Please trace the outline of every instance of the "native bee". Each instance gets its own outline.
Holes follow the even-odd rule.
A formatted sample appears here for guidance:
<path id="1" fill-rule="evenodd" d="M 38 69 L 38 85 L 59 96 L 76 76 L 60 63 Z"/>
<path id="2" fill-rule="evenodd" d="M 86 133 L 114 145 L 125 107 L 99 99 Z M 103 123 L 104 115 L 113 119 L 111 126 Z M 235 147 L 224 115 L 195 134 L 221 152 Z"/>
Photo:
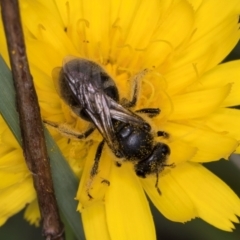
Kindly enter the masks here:
<path id="1" fill-rule="evenodd" d="M 57 69 L 57 74 L 53 72 L 53 77 L 55 78 L 57 90 L 60 96 L 65 102 L 74 112 L 78 116 L 92 124 L 86 132 L 81 134 L 76 134 L 75 137 L 79 139 L 83 139 L 87 137 L 96 129 L 100 132 L 103 138 L 97 149 L 91 173 L 91 179 L 97 174 L 97 170 L 104 144 L 106 142 L 108 146 L 119 160 L 116 165 L 120 166 L 122 161 L 126 160 L 133 162 L 136 175 L 143 178 L 150 174 L 156 174 L 157 179 L 155 186 L 159 193 L 158 182 L 159 174 L 167 164 L 166 161 L 170 153 L 170 148 L 165 143 L 159 142 L 155 142 L 151 127 L 138 113 L 145 114 L 150 117 L 157 116 L 160 112 L 160 108 L 146 108 L 140 109 L 134 112 L 129 109 L 136 105 L 139 86 L 138 81 L 134 81 L 134 88 L 132 100 L 128 102 L 125 98 L 121 104 L 118 90 L 114 81 L 101 66 L 92 61 L 81 58 L 74 57 L 65 59 L 62 67 Z M 159 131 L 155 134 L 158 136 L 167 136 L 167 133 Z M 45 122 L 56 127 L 53 123 Z"/>

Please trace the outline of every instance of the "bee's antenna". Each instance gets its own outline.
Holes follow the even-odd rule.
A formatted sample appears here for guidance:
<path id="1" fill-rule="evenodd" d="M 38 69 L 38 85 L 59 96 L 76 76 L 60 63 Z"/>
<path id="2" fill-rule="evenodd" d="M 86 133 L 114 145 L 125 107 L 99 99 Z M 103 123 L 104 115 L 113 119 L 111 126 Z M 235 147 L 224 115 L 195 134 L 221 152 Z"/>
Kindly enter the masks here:
<path id="1" fill-rule="evenodd" d="M 156 188 L 158 193 L 159 193 L 160 196 L 161 194 L 161 193 L 160 189 L 158 185 L 159 179 L 159 173 L 160 172 L 156 171 L 156 179 L 155 188 Z"/>

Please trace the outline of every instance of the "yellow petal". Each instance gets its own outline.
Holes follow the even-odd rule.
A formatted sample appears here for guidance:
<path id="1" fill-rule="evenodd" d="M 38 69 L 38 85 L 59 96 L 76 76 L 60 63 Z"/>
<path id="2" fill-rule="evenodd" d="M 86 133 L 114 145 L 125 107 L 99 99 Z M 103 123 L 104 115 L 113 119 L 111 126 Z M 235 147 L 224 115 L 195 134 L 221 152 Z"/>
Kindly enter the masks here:
<path id="1" fill-rule="evenodd" d="M 69 22 L 69 1 L 72 6 L 71 2 L 73 2 L 70 0 L 70 1 L 61 0 L 55 1 L 52 3 L 56 5 L 52 6 L 50 5 L 51 3 L 47 0 L 41 0 L 41 3 L 45 4 L 43 5 L 45 6 L 52 10 L 53 9 L 57 11 L 58 11 L 59 14 L 65 27 L 67 27 L 67 26 Z M 81 2 L 79 1 L 72 1 L 75 2 Z"/>
<path id="2" fill-rule="evenodd" d="M 235 14 L 233 13 L 238 14 L 240 10 L 240 2 L 237 0 L 233 0 L 227 4 L 226 5 L 226 0 L 219 0 L 217 6 L 215 0 L 188 0 L 193 7 L 197 14 L 198 12 L 196 25 L 198 25 L 199 29 L 196 37 L 199 36 L 206 34 L 209 30 L 221 23 L 222 19 L 225 19 L 230 13 Z M 208 13 L 210 9 L 213 10 L 210 15 L 205 14 Z M 219 17 L 219 13 L 221 13 L 220 15 Z"/>
<path id="3" fill-rule="evenodd" d="M 0 225 L 4 224 L 7 219 L 11 216 L 15 214 L 25 207 L 26 204 L 32 201 L 36 197 L 34 189 L 32 184 L 32 180 L 31 177 L 30 177 L 18 184 L 13 185 L 10 187 L 0 191 Z"/>
<path id="4" fill-rule="evenodd" d="M 240 121 L 239 123 L 240 115 L 240 111 L 236 109 L 223 108 L 206 117 L 198 121 L 202 124 L 210 128 L 219 133 L 224 133 L 228 136 L 234 138 L 239 142 L 240 142 Z M 239 153 L 240 149 L 239 145 L 235 153 Z"/>
<path id="5" fill-rule="evenodd" d="M 110 238 L 107 226 L 105 210 L 105 207 L 103 203 L 95 203 L 83 210 L 81 215 L 82 217 L 84 230 L 86 238 L 86 239 L 91 240 L 101 239 L 104 240 L 109 240 L 113 238 Z"/>
<path id="6" fill-rule="evenodd" d="M 196 31 L 193 35 L 191 40 L 188 46 L 188 51 L 194 49 L 193 55 L 199 53 L 196 49 L 201 49 L 207 48 L 210 46 L 215 48 L 219 53 L 211 58 L 213 58 L 209 66 L 214 66 L 218 63 L 223 59 L 224 55 L 223 53 L 228 54 L 232 49 L 238 41 L 239 37 L 238 18 L 239 13 L 240 9 L 240 5 L 238 0 L 234 0 L 227 4 L 225 0 L 219 0 L 217 6 L 214 0 L 205 1 L 207 0 L 202 1 L 198 6 L 195 5 L 196 1 L 190 0 L 189 2 L 194 6 L 196 13 L 196 19 L 194 29 L 195 27 Z M 209 9 L 215 9 L 209 14 Z M 219 48 L 219 44 L 224 47 Z M 220 54 L 222 51 L 222 55 Z"/>
<path id="7" fill-rule="evenodd" d="M 6 171 L 14 173 L 21 172 L 23 173 L 21 174 L 29 174 L 29 171 L 22 155 L 22 149 L 18 148 L 19 149 L 12 150 L 9 152 L 3 155 L 0 159 L 0 170 L 2 171 Z"/>
<path id="8" fill-rule="evenodd" d="M 200 56 L 202 52 L 205 52 L 208 48 L 209 53 L 212 57 L 208 64 L 207 70 L 217 65 L 220 61 L 224 59 L 227 55 L 234 47 L 237 43 L 239 38 L 238 17 L 238 14 L 236 12 L 224 19 L 217 17 L 221 22 L 217 25 L 213 26 L 209 25 L 212 29 L 207 28 L 208 24 L 206 23 L 207 19 L 206 16 L 199 18 L 205 22 L 201 24 L 206 24 L 204 27 L 198 28 L 200 26 L 195 26 L 197 29 L 187 47 L 185 51 L 184 51 L 186 55 L 180 60 L 175 63 L 175 67 L 182 65 L 187 62 L 192 62 Z M 198 33 L 202 30 L 209 32 L 202 33 Z M 219 48 L 219 44 L 223 45 Z"/>
<path id="9" fill-rule="evenodd" d="M 0 115 L 0 150 L 0 156 L 5 156 L 3 155 L 8 154 L 12 151 L 16 149 L 19 149 L 19 145 L 15 138 L 14 138 L 12 133 L 11 132 L 2 116 Z"/>
<path id="10" fill-rule="evenodd" d="M 67 1 L 61 0 L 62 1 L 57 1 L 56 5 L 65 24 L 66 30 L 67 35 L 74 45 L 76 49 L 77 49 L 81 56 L 89 57 L 87 54 L 87 50 L 89 43 L 90 43 L 92 48 L 93 47 L 92 43 L 93 41 L 90 42 L 89 40 L 86 35 L 86 31 L 87 32 L 89 27 L 89 23 L 88 19 L 84 19 L 82 8 L 84 1 L 79 1 L 71 0 Z M 95 7 L 99 6 L 99 4 L 95 6 Z"/>
<path id="11" fill-rule="evenodd" d="M 1 136 L 1 143 L 3 144 L 3 148 L 8 147 L 8 146 L 11 147 L 11 150 L 19 149 L 19 144 L 8 127 L 7 126 L 7 125 L 1 116 L 0 117 L 0 124 L 2 129 Z M 19 156 L 23 156 L 23 155 L 22 151 L 19 151 Z"/>
<path id="12" fill-rule="evenodd" d="M 140 240 L 151 239 L 156 239 L 153 220 L 151 214 L 149 206 L 141 185 L 139 179 L 134 172 L 132 164 L 125 163 L 120 167 L 113 166 L 111 173 L 109 190 L 107 191 L 106 198 L 106 214 L 109 231 L 111 238 L 115 240 L 136 239 Z"/>
<path id="13" fill-rule="evenodd" d="M 185 188 L 180 186 L 171 175 L 170 172 L 172 169 L 166 167 L 166 171 L 160 176 L 158 185 L 162 194 L 160 196 L 155 187 L 156 180 L 156 176 L 150 176 L 145 179 L 141 179 L 144 189 L 151 200 L 156 207 L 164 216 L 172 221 L 179 222 L 185 222 L 190 220 L 196 217 L 197 213 L 194 205 L 191 199 L 185 191 Z"/>
<path id="14" fill-rule="evenodd" d="M 191 84 L 196 82 L 196 78 L 198 81 L 198 79 L 206 69 L 211 58 L 211 56 L 209 53 L 209 49 L 206 50 L 201 52 L 200 56 L 196 56 L 194 60 L 188 61 L 180 66 L 175 67 L 175 65 L 173 69 L 166 69 L 166 74 L 165 72 L 164 77 L 166 79 L 167 85 L 168 83 L 167 90 L 168 94 L 173 95 L 174 95 L 185 90 Z M 185 55 L 181 53 L 183 59 Z"/>
<path id="15" fill-rule="evenodd" d="M 171 153 L 168 160 L 167 164 L 172 164 L 170 163 L 178 164 L 182 162 L 188 161 L 190 159 L 194 157 L 194 156 L 197 152 L 197 147 L 195 147 L 191 146 L 183 141 L 179 140 L 175 140 L 171 142 L 167 142 L 171 150 Z"/>
<path id="16" fill-rule="evenodd" d="M 110 42 L 111 40 L 110 36 L 111 24 L 110 20 L 112 11 L 110 11 L 113 7 L 118 6 L 118 2 L 115 1 L 113 6 L 111 6 L 111 1 L 105 1 L 103 5 L 98 3 L 100 2 L 92 0 L 93 1 L 69 1 L 66 3 L 61 3 L 57 5 L 65 22 L 67 22 L 67 34 L 74 44 L 80 55 L 93 59 L 101 61 L 104 59 L 108 58 Z M 93 9 L 95 10 L 93 15 L 92 13 Z"/>
<path id="17" fill-rule="evenodd" d="M 171 54 L 175 55 L 175 49 L 181 45 L 185 39 L 190 33 L 192 29 L 194 21 L 194 14 L 191 5 L 186 1 L 168 1 L 168 3 L 161 2 L 157 3 L 162 6 L 159 7 L 159 22 L 162 21 L 157 28 L 156 33 L 152 36 L 150 40 L 150 44 L 147 48 L 144 54 L 144 61 L 147 67 L 153 67 L 151 66 L 159 67 L 166 58 Z M 151 36 L 151 32 L 147 30 L 141 33 L 145 35 L 144 39 L 149 39 L 145 37 Z M 150 22 L 147 19 L 146 22 Z M 144 34 L 147 32 L 149 34 Z M 138 39 L 142 39 L 142 37 Z"/>
<path id="18" fill-rule="evenodd" d="M 97 202 L 103 202 L 104 200 L 105 194 L 109 187 L 103 180 L 109 180 L 109 176 L 112 165 L 115 158 L 113 154 L 110 151 L 106 145 L 103 150 L 96 176 L 95 176 L 91 182 L 90 174 L 92 170 L 96 153 L 97 147 L 99 143 L 96 143 L 88 148 L 88 153 L 81 179 L 80 185 L 78 190 L 77 197 L 76 197 L 79 201 L 78 210 L 81 211 L 92 205 Z M 87 195 L 90 194 L 92 198 L 90 202 L 90 196 Z"/>
<path id="19" fill-rule="evenodd" d="M 97 56 L 100 60 L 108 57 L 110 41 L 109 34 L 110 27 L 110 23 L 111 1 L 108 0 L 103 3 L 105 4 L 99 4 L 98 0 L 93 0 L 91 1 L 81 1 L 81 3 L 74 3 L 74 6 L 70 5 L 70 8 L 76 6 L 80 5 L 79 11 L 76 15 L 78 23 L 80 19 L 87 21 L 89 27 L 83 27 L 80 29 L 84 29 L 83 34 L 80 38 L 75 38 L 75 41 L 79 39 L 80 40 L 77 44 L 78 47 L 83 42 L 82 38 L 84 37 L 88 42 L 85 46 L 86 57 L 90 58 L 92 56 Z M 95 9 L 94 14 L 92 14 L 92 9 Z M 79 28 L 78 29 L 77 34 L 80 35 Z M 76 24 L 80 25 L 79 23 Z M 72 10 L 75 11 L 77 10 Z"/>
<path id="20" fill-rule="evenodd" d="M 194 204 L 199 216 L 200 217 L 207 222 L 216 227 L 227 231 L 231 231 L 234 227 L 233 222 L 239 223 L 239 221 L 236 216 L 236 215 L 240 216 L 240 200 L 232 190 L 220 179 L 212 173 L 202 166 L 198 164 L 185 163 L 173 169 L 171 173 L 175 180 L 185 191 L 187 193 Z"/>
<path id="21" fill-rule="evenodd" d="M 34 37 L 36 39 L 45 42 L 50 45 L 54 49 L 55 49 L 64 56 L 69 55 L 69 53 L 74 53 L 76 51 L 72 43 L 65 33 L 63 24 L 60 20 L 60 18 L 56 18 L 57 15 L 52 11 L 50 13 L 47 8 L 38 2 L 26 1 L 21 1 L 21 14 L 23 25 Z M 56 41 L 56 39 L 61 39 L 61 41 Z M 39 48 L 34 51 L 39 52 Z"/>
<path id="22" fill-rule="evenodd" d="M 52 77 L 48 74 L 45 73 L 42 68 L 42 62 L 38 62 L 41 66 L 41 68 L 37 67 L 33 65 L 31 67 L 31 71 L 34 76 L 36 81 L 34 83 L 37 91 L 40 92 L 50 92 L 54 95 L 56 95 L 59 99 L 59 95 L 57 93 L 55 94 L 53 93 L 57 91 L 56 90 L 53 81 Z M 39 57 L 38 60 L 39 61 Z M 46 65 L 46 62 L 45 63 Z"/>
<path id="23" fill-rule="evenodd" d="M 38 97 L 42 115 L 43 119 L 48 119 L 50 120 L 51 115 L 59 115 L 63 114 L 61 101 L 60 97 L 57 93 L 53 83 L 53 79 L 47 74 L 43 71 L 33 65 L 31 68 L 31 71 L 34 76 L 35 85 Z M 39 57 L 37 58 L 39 62 L 41 61 Z M 56 121 L 59 122 L 59 120 Z"/>
<path id="24" fill-rule="evenodd" d="M 236 139 L 230 137 L 225 133 L 217 133 L 207 128 L 203 125 L 199 124 L 200 125 L 191 125 L 187 122 L 177 123 L 169 122 L 161 125 L 161 130 L 169 133 L 170 137 L 169 141 L 174 142 L 175 140 L 179 140 L 183 141 L 187 144 L 198 149 L 197 153 L 189 160 L 191 161 L 202 162 L 215 161 L 221 158 L 227 158 L 235 150 L 238 145 L 238 143 Z M 218 147 L 223 146 L 225 147 Z"/>
<path id="25" fill-rule="evenodd" d="M 11 172 L 4 170 L 6 171 L 2 171 L 1 169 L 0 174 L 1 178 L 0 185 L 0 192 L 2 188 L 3 189 L 4 189 L 14 185 L 15 184 L 21 182 L 27 177 L 30 175 L 29 172 L 23 171 L 25 172 L 19 172 L 18 170 L 14 172 L 12 170 Z"/>
<path id="26" fill-rule="evenodd" d="M 67 5 L 65 0 L 51 1 L 45 0 L 41 0 L 36 2 L 32 5 L 35 9 L 32 10 L 35 11 L 39 11 L 39 8 L 44 11 L 47 11 L 48 14 L 51 13 L 51 15 L 56 22 L 60 23 L 65 22 L 63 21 L 61 22 L 62 18 L 61 13 L 56 6 L 60 5 L 58 4 Z M 25 4 L 29 1 L 25 0 L 24 0 L 20 2 L 24 2 Z"/>
<path id="27" fill-rule="evenodd" d="M 39 225 L 40 220 L 41 216 L 40 218 L 40 213 L 38 203 L 36 198 L 35 200 L 30 203 L 27 207 L 24 213 L 24 218 L 31 224 L 33 224 L 38 227 Z"/>
<path id="28" fill-rule="evenodd" d="M 11 152 L 12 151 L 12 147 L 9 146 L 4 144 L 0 144 L 0 156 L 3 156 Z"/>
<path id="29" fill-rule="evenodd" d="M 177 120 L 195 118 L 201 117 L 209 114 L 215 110 L 222 103 L 229 93 L 231 89 L 231 84 L 228 84 L 222 87 L 211 89 L 206 89 L 201 91 L 197 91 L 177 96 L 172 97 L 173 110 L 171 115 L 169 117 L 170 120 Z"/>
<path id="30" fill-rule="evenodd" d="M 189 91 L 197 91 L 202 90 L 207 88 L 211 88 L 223 86 L 229 83 L 232 83 L 232 88 L 229 95 L 228 94 L 227 98 L 223 101 L 222 106 L 235 106 L 240 104 L 239 94 L 240 88 L 240 61 L 238 60 L 222 64 L 204 74 L 199 80 L 199 81 L 195 83 L 186 90 Z"/>
<path id="31" fill-rule="evenodd" d="M 165 73 L 166 78 L 169 83 L 169 91 L 173 94 L 185 89 L 205 72 L 215 66 L 226 57 L 226 56 L 238 42 L 240 36 L 238 22 L 239 8 L 239 4 L 235 1 L 228 7 L 228 11 L 223 8 L 227 2 L 223 1 L 216 7 L 225 13 L 220 16 L 219 11 L 215 10 L 215 5 L 214 1 L 204 1 L 196 10 L 196 19 L 193 32 L 189 42 L 184 47 L 179 49 L 179 54 L 176 54 L 177 57 L 168 64 L 168 68 L 165 70 L 166 74 Z M 175 84 L 181 78 L 182 85 L 181 87 Z M 209 13 L 209 9 L 214 9 L 210 15 Z M 222 48 L 218 48 L 221 44 Z"/>

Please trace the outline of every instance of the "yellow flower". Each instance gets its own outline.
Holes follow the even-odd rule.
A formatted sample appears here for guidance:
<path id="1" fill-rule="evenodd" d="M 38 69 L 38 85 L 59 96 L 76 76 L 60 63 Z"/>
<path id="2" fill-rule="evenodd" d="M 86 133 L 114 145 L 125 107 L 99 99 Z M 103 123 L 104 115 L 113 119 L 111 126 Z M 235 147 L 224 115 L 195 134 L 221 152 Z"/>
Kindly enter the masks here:
<path id="1" fill-rule="evenodd" d="M 60 98 L 55 89 L 51 75 L 53 69 L 62 65 L 63 58 L 70 55 L 89 59 L 101 65 L 112 77 L 116 83 L 121 97 L 130 99 L 133 77 L 145 69 L 150 71 L 141 79 L 141 90 L 137 106 L 132 111 L 143 108 L 161 108 L 161 113 L 157 117 L 150 119 L 146 118 L 155 131 L 165 131 L 171 136 L 167 139 L 160 138 L 155 140 L 169 144 L 171 151 L 167 164 L 175 163 L 175 168 L 166 167 L 161 173 L 159 181 L 160 196 L 155 188 L 156 176 L 149 176 L 145 179 L 141 179 L 136 176 L 131 163 L 125 162 L 120 168 L 115 166 L 116 156 L 105 146 L 101 159 L 98 173 L 89 191 L 94 198 L 90 201 L 86 191 L 90 173 L 97 146 L 103 137 L 96 130 L 87 140 L 81 141 L 72 140 L 68 145 L 68 138 L 52 129 L 52 134 L 75 172 L 81 179 L 77 197 L 87 239 L 97 239 L 99 235 L 104 239 L 155 239 L 154 225 L 144 190 L 162 215 L 173 221 L 185 222 L 198 217 L 219 228 L 228 231 L 234 228 L 233 222 L 238 222 L 236 215 L 240 217 L 240 201 L 233 191 L 221 180 L 201 165 L 202 162 L 209 162 L 228 157 L 233 152 L 239 153 L 240 128 L 239 123 L 240 111 L 228 107 L 240 105 L 240 60 L 219 65 L 239 40 L 239 24 L 240 0 L 221 0 L 216 4 L 215 0 L 135 1 L 117 1 L 109 0 L 101 4 L 95 0 L 43 1 L 22 0 L 20 4 L 23 24 L 30 64 L 38 95 L 43 119 L 71 126 L 81 132 L 87 129 L 88 123 L 73 114 Z M 2 127 L 1 136 L 0 174 L 3 181 L 0 192 L 0 223 L 4 223 L 8 217 L 14 214 L 24 207 L 26 203 L 31 203 L 26 212 L 26 218 L 33 223 L 37 223 L 36 205 L 35 196 L 30 175 L 20 155 L 20 150 L 6 127 Z M 2 48 L 1 53 L 7 59 L 7 48 Z M 101 183 L 104 178 L 110 181 L 110 186 Z M 0 43 L 4 47 L 4 40 L 1 36 Z"/>

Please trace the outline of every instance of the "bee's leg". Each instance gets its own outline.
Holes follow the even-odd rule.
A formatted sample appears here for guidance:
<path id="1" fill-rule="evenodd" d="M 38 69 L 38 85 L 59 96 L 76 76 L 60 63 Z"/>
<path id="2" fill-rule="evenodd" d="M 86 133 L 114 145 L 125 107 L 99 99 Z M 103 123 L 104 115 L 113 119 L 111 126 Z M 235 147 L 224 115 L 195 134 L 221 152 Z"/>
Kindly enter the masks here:
<path id="1" fill-rule="evenodd" d="M 121 167 L 122 165 L 120 162 L 116 161 L 115 163 L 117 167 Z"/>
<path id="2" fill-rule="evenodd" d="M 55 128 L 62 133 L 68 135 L 70 137 L 77 139 L 84 139 L 88 137 L 95 129 L 95 127 L 88 127 L 90 128 L 83 133 L 80 133 L 74 130 L 68 129 L 61 126 L 62 125 L 54 122 L 43 120 L 44 124 L 45 124 L 54 128 Z"/>
<path id="3" fill-rule="evenodd" d="M 90 178 L 94 178 L 95 174 L 96 176 L 97 174 L 99 163 L 101 156 L 105 141 L 103 139 L 99 144 L 95 155 L 94 164 L 91 170 L 90 174 Z"/>
<path id="4" fill-rule="evenodd" d="M 147 115 L 148 117 L 152 117 L 151 118 L 156 116 L 160 114 L 160 109 L 158 108 L 144 108 L 142 109 L 136 110 L 135 112 L 139 113 L 143 113 Z"/>
<path id="5" fill-rule="evenodd" d="M 133 81 L 134 86 L 133 87 L 133 91 L 132 98 L 131 100 L 125 99 L 127 98 L 122 99 L 122 100 L 121 104 L 126 108 L 131 108 L 135 106 L 136 106 L 136 105 L 138 98 L 140 88 L 140 84 L 142 79 L 146 74 L 148 71 L 148 69 L 144 69 L 144 70 L 135 75 Z"/>
<path id="6" fill-rule="evenodd" d="M 109 186 L 110 186 L 110 181 L 106 179 L 103 179 L 101 183 L 103 183 Z"/>
<path id="7" fill-rule="evenodd" d="M 102 152 L 104 145 L 105 141 L 103 140 L 99 143 L 95 156 L 94 163 L 91 170 L 90 174 L 90 178 L 87 186 L 87 194 L 91 200 L 93 198 L 90 194 L 89 192 L 90 192 L 91 187 L 94 177 L 97 175 L 98 171 L 99 163 L 102 153 Z M 108 180 L 103 180 L 102 182 L 104 182 Z M 110 186 L 110 182 L 108 181 L 109 182 L 109 184 Z"/>
<path id="8" fill-rule="evenodd" d="M 176 167 L 175 163 L 170 163 L 172 164 L 163 164 L 163 167 L 168 167 L 175 168 Z"/>
<path id="9" fill-rule="evenodd" d="M 127 98 L 122 99 L 122 103 L 125 108 L 131 108 L 135 106 L 137 102 L 138 98 L 139 87 L 138 84 L 140 84 L 136 81 L 134 82 L 133 95 L 131 100 L 125 99 Z"/>
<path id="10" fill-rule="evenodd" d="M 147 116 L 151 118 L 157 116 L 159 113 L 160 115 L 160 109 L 158 108 L 142 108 L 144 109 L 140 109 L 134 112 L 147 114 Z M 162 131 L 158 131 L 157 134 L 158 137 L 169 138 L 170 135 L 166 132 Z"/>
<path id="11" fill-rule="evenodd" d="M 162 131 L 157 131 L 157 136 L 160 137 L 167 138 L 165 139 L 169 138 L 170 134 L 169 136 L 169 133 Z"/>
<path id="12" fill-rule="evenodd" d="M 161 191 L 158 185 L 159 181 L 159 171 L 157 168 L 156 173 L 156 180 L 155 187 L 157 191 L 159 194 L 160 195 L 161 195 Z M 163 164 L 162 167 L 169 167 L 174 168 L 175 166 L 175 164 L 173 163 L 171 164 Z"/>
<path id="13" fill-rule="evenodd" d="M 78 133 L 72 134 L 72 136 L 77 138 L 78 139 L 84 139 L 88 137 L 90 134 L 91 136 L 91 134 L 95 129 L 95 127 L 91 127 L 83 133 Z"/>
<path id="14" fill-rule="evenodd" d="M 159 194 L 160 196 L 161 194 L 161 192 L 159 186 L 158 188 L 159 177 L 159 173 L 157 170 L 156 175 L 156 180 L 155 187 L 157 191 Z"/>

